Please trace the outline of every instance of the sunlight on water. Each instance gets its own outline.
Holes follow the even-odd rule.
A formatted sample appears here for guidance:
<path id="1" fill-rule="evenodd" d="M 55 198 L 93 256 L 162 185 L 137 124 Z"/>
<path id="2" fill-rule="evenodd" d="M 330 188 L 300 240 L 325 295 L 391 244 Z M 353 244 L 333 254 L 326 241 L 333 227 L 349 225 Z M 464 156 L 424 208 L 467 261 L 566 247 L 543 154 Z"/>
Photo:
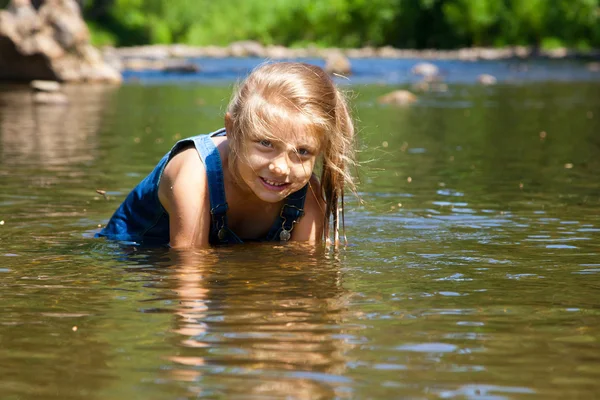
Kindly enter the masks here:
<path id="1" fill-rule="evenodd" d="M 346 228 L 350 246 L 338 252 L 295 245 L 249 245 L 192 252 L 132 248 L 92 238 L 119 203 L 177 139 L 218 129 L 229 94 L 230 75 L 209 84 L 201 81 L 181 85 L 140 75 L 142 84 L 131 82 L 120 88 L 68 87 L 69 107 L 35 106 L 26 87 L 8 86 L 0 89 L 0 277 L 3 312 L 0 316 L 2 399 L 151 398 L 379 398 L 507 399 L 522 398 L 592 398 L 600 389 L 600 315 L 597 298 L 600 287 L 600 192 L 597 178 L 600 171 L 600 83 L 576 68 L 536 65 L 537 77 L 487 88 L 466 84 L 466 77 L 482 65 L 447 64 L 453 76 L 446 93 L 422 93 L 414 107 L 397 109 L 378 105 L 375 99 L 392 88 L 374 84 L 364 64 L 351 85 L 360 134 L 360 195 L 365 204 L 349 199 Z M 401 71 L 383 63 L 373 66 L 375 73 L 397 77 L 388 83 L 409 84 Z M 230 71 L 245 71 L 254 60 L 230 65 Z M 504 64 L 487 65 L 499 72 Z"/>

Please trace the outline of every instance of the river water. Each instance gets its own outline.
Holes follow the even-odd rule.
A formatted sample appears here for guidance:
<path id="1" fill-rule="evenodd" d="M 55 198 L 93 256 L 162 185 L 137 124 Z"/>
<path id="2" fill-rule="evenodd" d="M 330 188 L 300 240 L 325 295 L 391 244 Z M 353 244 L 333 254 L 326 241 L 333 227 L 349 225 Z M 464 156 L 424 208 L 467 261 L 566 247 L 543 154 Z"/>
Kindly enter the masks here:
<path id="1" fill-rule="evenodd" d="M 122 87 L 89 86 L 67 87 L 70 106 L 35 106 L 27 87 L 4 84 L 0 89 L 0 399 L 392 399 L 543 399 L 594 398 L 600 391 L 600 75 L 575 62 L 440 62 L 449 90 L 419 94 L 419 101 L 406 109 L 377 105 L 377 97 L 397 88 L 409 88 L 416 79 L 407 72 L 416 61 L 356 60 L 356 75 L 339 83 L 351 93 L 360 139 L 360 193 L 363 203 L 349 197 L 346 214 L 347 247 L 338 251 L 294 245 L 248 245 L 191 252 L 131 248 L 92 238 L 132 187 L 144 177 L 177 139 L 218 129 L 234 82 L 260 61 L 254 59 L 198 60 L 204 70 L 193 76 L 129 72 Z M 500 84 L 486 87 L 473 84 L 478 73 L 496 74 Z"/>

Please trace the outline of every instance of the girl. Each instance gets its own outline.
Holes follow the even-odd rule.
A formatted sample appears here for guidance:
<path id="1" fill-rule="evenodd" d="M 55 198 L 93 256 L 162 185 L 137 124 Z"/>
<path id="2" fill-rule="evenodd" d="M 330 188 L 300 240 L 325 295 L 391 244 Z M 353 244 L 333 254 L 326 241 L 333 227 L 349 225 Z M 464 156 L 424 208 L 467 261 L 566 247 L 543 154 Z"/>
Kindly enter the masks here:
<path id="1" fill-rule="evenodd" d="M 344 185 L 355 188 L 347 167 L 354 161 L 354 126 L 345 100 L 328 75 L 319 67 L 303 63 L 282 62 L 262 65 L 253 71 L 241 85 L 231 101 L 225 116 L 225 128 L 209 134 L 193 137 L 179 141 L 154 169 L 129 195 L 116 211 L 107 225 L 97 236 L 118 240 L 154 245 L 169 245 L 175 248 L 205 247 L 211 244 L 240 243 L 244 241 L 297 241 L 318 242 L 324 238 L 329 239 L 330 221 L 334 228 L 334 242 L 339 240 L 339 211 L 343 204 Z M 317 179 L 313 172 L 318 161 L 321 165 L 321 180 Z"/>

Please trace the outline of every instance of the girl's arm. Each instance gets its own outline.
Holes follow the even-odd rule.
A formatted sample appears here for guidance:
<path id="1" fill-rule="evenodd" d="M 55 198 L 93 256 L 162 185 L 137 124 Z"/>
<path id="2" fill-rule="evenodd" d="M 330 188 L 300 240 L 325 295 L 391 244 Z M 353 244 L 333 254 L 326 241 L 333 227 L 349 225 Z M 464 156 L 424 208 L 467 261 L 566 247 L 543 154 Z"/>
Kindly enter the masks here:
<path id="1" fill-rule="evenodd" d="M 321 187 L 318 178 L 314 175 L 311 176 L 304 206 L 304 215 L 297 223 L 292 231 L 292 235 L 291 240 L 296 241 L 306 241 L 316 243 L 321 241 L 323 233 L 323 227 L 326 205 L 321 193 L 322 193 Z"/>
<path id="2" fill-rule="evenodd" d="M 170 246 L 174 248 L 208 247 L 209 243 L 210 217 L 210 203 L 208 193 L 208 185 L 204 166 L 198 155 L 197 151 L 193 147 L 182 151 L 173 157 L 166 166 L 159 185 L 159 200 L 169 215 L 170 233 Z"/>

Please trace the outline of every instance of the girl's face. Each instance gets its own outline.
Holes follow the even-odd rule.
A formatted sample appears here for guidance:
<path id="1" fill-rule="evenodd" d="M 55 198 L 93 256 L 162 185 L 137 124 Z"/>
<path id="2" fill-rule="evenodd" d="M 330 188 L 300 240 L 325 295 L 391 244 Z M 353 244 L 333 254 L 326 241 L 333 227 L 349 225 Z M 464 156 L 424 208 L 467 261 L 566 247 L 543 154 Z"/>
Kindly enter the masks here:
<path id="1" fill-rule="evenodd" d="M 289 195 L 299 190 L 307 184 L 312 174 L 315 163 L 320 151 L 318 139 L 312 135 L 298 130 L 281 129 L 264 138 L 259 135 L 250 136 L 244 140 L 241 152 L 241 156 L 237 163 L 239 176 L 244 183 L 260 200 L 271 203 L 279 202 Z"/>

